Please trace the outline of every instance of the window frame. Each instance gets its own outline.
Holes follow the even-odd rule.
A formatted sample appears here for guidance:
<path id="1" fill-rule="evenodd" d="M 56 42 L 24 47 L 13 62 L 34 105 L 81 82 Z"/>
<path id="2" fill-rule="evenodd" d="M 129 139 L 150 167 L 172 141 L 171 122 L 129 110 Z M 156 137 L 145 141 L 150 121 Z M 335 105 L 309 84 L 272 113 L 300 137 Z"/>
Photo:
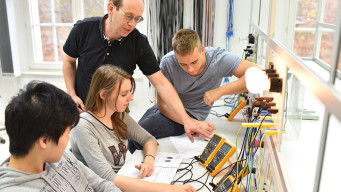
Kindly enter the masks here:
<path id="1" fill-rule="evenodd" d="M 315 28 L 294 27 L 294 33 L 302 31 L 309 32 L 315 32 L 314 36 L 315 36 L 314 40 L 313 55 L 312 57 L 302 57 L 301 56 L 302 60 L 309 61 L 313 61 L 324 69 L 330 72 L 331 68 L 331 65 L 319 58 L 322 36 L 323 32 L 336 32 L 336 25 L 334 24 L 326 23 L 323 21 L 324 19 L 325 4 L 325 0 L 318 0 L 318 11 L 316 20 L 316 24 Z M 340 79 L 341 79 L 341 75 L 340 71 L 336 71 L 336 76 Z M 297 0 L 298 3 L 299 0 Z"/>
<path id="2" fill-rule="evenodd" d="M 27 43 L 30 48 L 28 53 L 31 61 L 28 67 L 29 70 L 55 70 L 62 71 L 62 61 L 58 61 L 58 53 L 57 30 L 57 26 L 64 26 L 71 27 L 79 20 L 83 19 L 85 14 L 84 13 L 84 0 L 71 0 L 72 6 L 72 23 L 56 23 L 55 21 L 54 0 L 49 0 L 51 5 L 51 13 L 52 23 L 39 23 L 39 12 L 37 9 L 38 6 L 35 4 L 39 0 L 30 0 L 26 2 L 25 0 L 27 9 L 25 16 L 26 20 L 26 24 L 27 36 L 30 36 L 27 39 Z M 43 61 L 43 57 L 42 53 L 41 34 L 39 30 L 34 31 L 34 27 L 39 26 L 51 26 L 52 28 L 54 52 L 55 57 L 53 61 Z M 106 7 L 108 0 L 103 0 L 103 8 L 105 14 L 107 12 Z"/>

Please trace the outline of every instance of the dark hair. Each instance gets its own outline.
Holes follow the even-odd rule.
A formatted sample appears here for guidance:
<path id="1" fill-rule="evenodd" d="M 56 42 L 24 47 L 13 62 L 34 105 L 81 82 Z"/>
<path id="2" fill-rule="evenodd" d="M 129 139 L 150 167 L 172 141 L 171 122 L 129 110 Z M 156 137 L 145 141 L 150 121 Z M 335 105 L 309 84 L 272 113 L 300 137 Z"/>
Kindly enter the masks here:
<path id="1" fill-rule="evenodd" d="M 130 80 L 132 88 L 131 92 L 133 93 L 135 89 L 135 82 L 131 74 L 130 74 L 121 68 L 117 67 L 113 65 L 108 65 L 108 64 L 100 67 L 96 70 L 92 78 L 85 106 L 88 111 L 96 113 L 100 111 L 103 106 L 104 108 L 107 101 L 108 96 L 113 92 L 116 85 L 118 85 L 118 90 L 117 94 L 118 96 L 121 86 L 122 82 L 126 79 Z M 120 142 L 122 138 L 123 139 L 128 139 L 127 125 L 123 121 L 124 117 L 124 113 L 115 112 L 117 113 L 112 114 L 111 118 L 114 130 L 117 137 Z M 101 99 L 99 94 L 100 90 L 104 90 L 106 95 L 107 96 L 105 100 Z M 126 112 L 130 109 L 127 108 Z M 106 107 L 105 112 L 106 114 Z"/>
<path id="2" fill-rule="evenodd" d="M 122 2 L 121 0 L 111 0 L 109 1 L 113 2 L 114 6 L 115 4 L 116 10 L 119 10 L 120 6 L 121 8 Z"/>
<path id="3" fill-rule="evenodd" d="M 122 5 L 122 0 L 110 0 L 112 3 L 113 1 L 113 4 L 115 5 L 117 12 L 119 9 Z M 141 1 L 144 3 L 144 0 Z"/>
<path id="4" fill-rule="evenodd" d="M 68 94 L 51 84 L 45 82 L 31 81 L 26 86 L 26 88 L 20 90 L 17 96 L 14 96 L 5 109 L 5 127 L 10 140 L 9 150 L 12 155 L 18 157 L 22 157 L 28 154 L 34 144 L 40 137 L 45 136 L 50 140 L 57 144 L 61 136 L 65 131 L 68 126 L 73 126 L 77 124 L 79 120 L 79 113 L 75 103 Z"/>

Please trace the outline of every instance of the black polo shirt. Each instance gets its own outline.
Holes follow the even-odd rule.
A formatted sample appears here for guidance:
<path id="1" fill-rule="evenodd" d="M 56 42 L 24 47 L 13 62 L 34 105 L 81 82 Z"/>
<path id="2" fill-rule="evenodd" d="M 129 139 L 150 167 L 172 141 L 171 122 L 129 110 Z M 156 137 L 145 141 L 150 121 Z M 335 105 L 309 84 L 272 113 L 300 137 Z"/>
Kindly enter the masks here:
<path id="1" fill-rule="evenodd" d="M 78 21 L 73 27 L 63 47 L 64 52 L 68 55 L 74 58 L 78 58 L 75 87 L 76 93 L 83 101 L 85 103 L 92 77 L 96 69 L 100 66 L 106 64 L 112 64 L 122 68 L 131 74 L 133 74 L 137 64 L 144 75 L 150 75 L 160 70 L 160 69 L 154 54 L 145 35 L 141 34 L 136 28 L 126 37 L 119 40 L 114 40 L 110 42 L 105 39 L 103 35 L 103 23 L 104 19 L 107 15 L 103 17 L 96 17 L 88 18 Z"/>

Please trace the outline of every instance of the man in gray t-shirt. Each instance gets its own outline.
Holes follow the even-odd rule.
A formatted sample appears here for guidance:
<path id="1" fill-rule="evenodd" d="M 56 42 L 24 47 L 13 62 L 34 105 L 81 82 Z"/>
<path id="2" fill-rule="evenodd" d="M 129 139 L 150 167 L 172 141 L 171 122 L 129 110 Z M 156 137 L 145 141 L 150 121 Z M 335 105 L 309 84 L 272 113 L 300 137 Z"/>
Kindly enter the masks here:
<path id="1" fill-rule="evenodd" d="M 240 93 L 247 92 L 244 74 L 249 67 L 258 67 L 258 66 L 220 48 L 205 47 L 201 45 L 200 39 L 196 31 L 188 29 L 182 29 L 175 34 L 172 41 L 174 51 L 170 52 L 163 57 L 160 64 L 160 68 L 164 75 L 169 80 L 176 90 L 188 114 L 197 120 L 202 121 L 206 119 L 214 102 L 222 96 Z M 178 116 L 172 111 L 168 107 L 164 101 L 157 95 L 157 104 L 150 108 L 143 116 L 138 123 L 152 135 L 157 138 L 180 135 L 184 133 L 184 128 Z M 240 78 L 233 82 L 220 86 L 221 81 L 223 77 L 229 77 L 233 75 Z M 129 141 L 129 150 L 132 152 L 141 147 L 137 142 Z"/>

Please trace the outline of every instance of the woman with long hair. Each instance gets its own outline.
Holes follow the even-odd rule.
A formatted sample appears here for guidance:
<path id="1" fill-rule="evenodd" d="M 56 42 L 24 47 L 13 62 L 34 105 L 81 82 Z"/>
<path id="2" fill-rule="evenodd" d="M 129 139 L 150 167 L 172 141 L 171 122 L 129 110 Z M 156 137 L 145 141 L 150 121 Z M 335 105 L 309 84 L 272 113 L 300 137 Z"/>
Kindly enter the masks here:
<path id="1" fill-rule="evenodd" d="M 152 183 L 140 180 L 140 178 L 150 176 L 154 170 L 154 162 L 157 150 L 157 140 L 141 127 L 127 114 L 129 102 L 133 100 L 132 94 L 135 88 L 135 82 L 131 75 L 122 69 L 111 65 L 104 65 L 97 69 L 92 78 L 85 106 L 88 111 L 81 113 L 78 125 L 72 129 L 70 138 L 72 151 L 76 157 L 101 177 L 105 179 L 113 181 L 115 185 L 124 191 L 196 191 L 191 185 L 172 185 L 156 183 Z M 116 172 L 124 165 L 127 151 L 128 138 L 132 139 L 139 143 L 143 146 L 144 160 L 142 164 L 134 166 L 140 171 L 137 179 L 129 177 L 117 175 Z"/>

